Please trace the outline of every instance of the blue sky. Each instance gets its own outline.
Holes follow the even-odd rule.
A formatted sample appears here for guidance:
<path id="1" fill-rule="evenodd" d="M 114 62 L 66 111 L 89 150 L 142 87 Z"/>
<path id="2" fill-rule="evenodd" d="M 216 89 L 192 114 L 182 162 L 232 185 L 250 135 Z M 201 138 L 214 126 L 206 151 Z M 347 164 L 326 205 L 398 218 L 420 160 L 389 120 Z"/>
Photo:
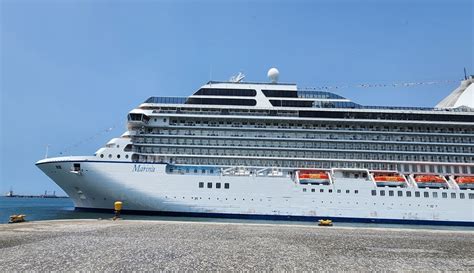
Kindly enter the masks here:
<path id="1" fill-rule="evenodd" d="M 249 81 L 266 81 L 266 71 L 275 65 L 280 71 L 280 80 L 307 87 L 356 85 L 362 83 L 449 81 L 444 83 L 406 88 L 342 88 L 336 92 L 358 103 L 372 105 L 433 106 L 458 85 L 457 81 L 463 77 L 463 68 L 474 74 L 473 0 L 422 1 L 174 1 L 94 1 L 90 0 L 62 1 L 26 1 L 0 0 L 1 17 L 0 58 L 1 117 L 0 124 L 0 191 L 5 192 L 12 186 L 16 192 L 35 194 L 60 189 L 34 166 L 35 162 L 44 157 L 46 144 L 50 144 L 49 155 L 90 155 L 109 140 L 125 131 L 126 113 L 150 96 L 187 96 L 210 79 L 224 81 L 241 70 Z"/>

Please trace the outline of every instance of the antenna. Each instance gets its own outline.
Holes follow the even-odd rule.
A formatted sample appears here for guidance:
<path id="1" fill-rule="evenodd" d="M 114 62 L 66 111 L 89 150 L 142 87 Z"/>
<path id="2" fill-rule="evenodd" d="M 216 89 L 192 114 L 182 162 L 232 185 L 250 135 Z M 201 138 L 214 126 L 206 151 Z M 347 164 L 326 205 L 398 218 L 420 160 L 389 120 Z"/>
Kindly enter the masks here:
<path id="1" fill-rule="evenodd" d="M 237 83 L 241 82 L 245 77 L 245 75 L 241 72 L 240 72 L 236 75 L 232 76 L 229 80 L 230 82 Z"/>
<path id="2" fill-rule="evenodd" d="M 467 76 L 467 72 L 465 66 L 464 69 L 464 79 L 467 80 L 468 79 Z"/>
<path id="3" fill-rule="evenodd" d="M 45 158 L 48 158 L 48 154 L 49 148 L 50 145 L 48 143 L 46 146 Z"/>
<path id="4" fill-rule="evenodd" d="M 212 81 L 212 64 L 210 64 L 209 73 L 209 81 Z"/>

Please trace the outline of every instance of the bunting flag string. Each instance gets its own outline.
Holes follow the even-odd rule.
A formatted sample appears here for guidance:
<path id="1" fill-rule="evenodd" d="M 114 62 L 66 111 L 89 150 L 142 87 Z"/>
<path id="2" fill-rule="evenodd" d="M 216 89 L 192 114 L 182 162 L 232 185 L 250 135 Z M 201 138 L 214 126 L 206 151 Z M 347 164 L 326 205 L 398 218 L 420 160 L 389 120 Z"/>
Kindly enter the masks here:
<path id="1" fill-rule="evenodd" d="M 349 84 L 345 84 L 325 86 L 321 86 L 314 88 L 303 88 L 306 90 L 332 90 L 336 89 L 355 88 L 388 88 L 386 87 L 393 88 L 407 88 L 421 86 L 433 85 L 446 84 L 459 83 L 461 80 L 438 80 L 434 81 L 428 81 L 406 82 L 384 83 L 369 83 Z"/>
<path id="2" fill-rule="evenodd" d="M 96 139 L 102 136 L 103 135 L 111 132 L 118 127 L 118 126 L 123 124 L 123 121 L 120 121 L 113 125 L 113 126 L 102 129 L 96 133 L 77 142 L 64 148 L 59 154 L 60 155 L 66 155 L 72 150 L 77 148 L 86 143 L 91 142 Z"/>

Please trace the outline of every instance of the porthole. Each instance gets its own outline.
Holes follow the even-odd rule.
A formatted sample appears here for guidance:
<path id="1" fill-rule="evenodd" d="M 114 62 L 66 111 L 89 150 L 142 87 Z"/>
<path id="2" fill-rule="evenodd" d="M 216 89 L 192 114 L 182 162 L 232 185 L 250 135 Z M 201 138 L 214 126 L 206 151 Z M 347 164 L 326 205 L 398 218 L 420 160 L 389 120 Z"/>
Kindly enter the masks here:
<path id="1" fill-rule="evenodd" d="M 104 158 L 104 155 L 102 154 L 99 156 L 102 158 Z"/>
<path id="2" fill-rule="evenodd" d="M 128 159 L 129 158 L 128 154 L 124 156 L 126 157 L 124 158 Z"/>
<path id="3" fill-rule="evenodd" d="M 121 157 L 119 153 L 117 156 L 118 159 Z"/>
<path id="4" fill-rule="evenodd" d="M 112 155 L 110 154 L 107 156 L 110 158 L 112 158 Z"/>

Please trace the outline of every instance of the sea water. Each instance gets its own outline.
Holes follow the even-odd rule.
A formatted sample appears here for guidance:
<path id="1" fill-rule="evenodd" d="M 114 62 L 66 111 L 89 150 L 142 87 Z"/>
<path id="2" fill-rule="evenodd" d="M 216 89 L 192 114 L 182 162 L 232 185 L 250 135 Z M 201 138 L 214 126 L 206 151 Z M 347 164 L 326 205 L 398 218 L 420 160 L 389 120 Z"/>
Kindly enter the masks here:
<path id="1" fill-rule="evenodd" d="M 74 210 L 73 202 L 68 198 L 42 198 L 8 197 L 0 197 L 0 224 L 8 223 L 9 216 L 15 214 L 25 214 L 27 221 L 52 220 L 65 219 L 106 219 L 114 217 L 113 213 L 102 213 L 78 211 Z M 252 220 L 241 219 L 213 218 L 189 217 L 161 216 L 135 215 L 130 215 L 126 214 L 121 216 L 128 220 L 150 220 L 173 221 L 204 222 L 258 223 L 273 224 L 310 225 L 317 225 L 312 222 L 288 221 Z M 415 225 L 386 224 L 356 223 L 351 223 L 335 222 L 335 226 L 352 227 L 368 227 L 421 229 L 444 230 L 474 230 L 474 227 Z"/>

